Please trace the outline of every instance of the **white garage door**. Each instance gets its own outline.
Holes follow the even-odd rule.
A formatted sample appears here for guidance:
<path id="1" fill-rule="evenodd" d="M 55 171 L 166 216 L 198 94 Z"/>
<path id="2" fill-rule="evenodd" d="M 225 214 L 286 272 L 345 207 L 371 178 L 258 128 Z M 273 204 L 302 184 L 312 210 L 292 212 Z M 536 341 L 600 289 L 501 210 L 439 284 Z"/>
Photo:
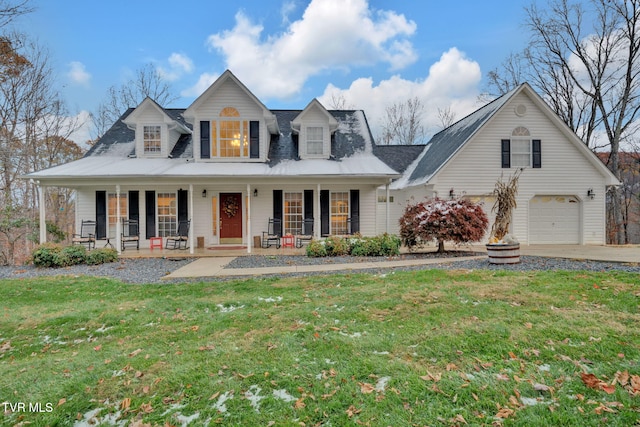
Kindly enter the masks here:
<path id="1" fill-rule="evenodd" d="M 533 244 L 580 244 L 580 202 L 575 196 L 536 196 L 530 201 L 529 212 L 529 228 L 530 242 Z"/>

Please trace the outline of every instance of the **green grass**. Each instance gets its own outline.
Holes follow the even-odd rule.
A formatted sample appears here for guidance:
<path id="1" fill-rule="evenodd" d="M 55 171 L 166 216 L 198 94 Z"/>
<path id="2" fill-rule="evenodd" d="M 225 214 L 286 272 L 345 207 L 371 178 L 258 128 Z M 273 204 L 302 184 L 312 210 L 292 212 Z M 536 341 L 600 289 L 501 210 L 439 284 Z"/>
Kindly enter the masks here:
<path id="1" fill-rule="evenodd" d="M 181 425 L 312 426 L 319 425 L 424 426 L 478 425 L 637 426 L 640 418 L 640 392 L 633 381 L 640 380 L 640 278 L 639 274 L 567 272 L 514 273 L 481 271 L 419 271 L 375 276 L 362 274 L 173 285 L 127 285 L 116 281 L 89 277 L 0 281 L 0 402 L 25 405 L 26 410 L 4 413 L 2 425 L 62 426 L 112 425 Z M 592 374 L 605 386 L 588 387 L 580 375 Z M 89 420 L 90 411 L 101 409 L 94 421 Z"/>

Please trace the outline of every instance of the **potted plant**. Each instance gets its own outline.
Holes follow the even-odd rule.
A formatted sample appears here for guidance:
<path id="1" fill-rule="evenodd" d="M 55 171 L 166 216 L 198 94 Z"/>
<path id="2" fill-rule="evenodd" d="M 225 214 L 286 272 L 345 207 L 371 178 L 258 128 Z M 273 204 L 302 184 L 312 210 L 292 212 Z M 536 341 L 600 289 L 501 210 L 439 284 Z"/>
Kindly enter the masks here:
<path id="1" fill-rule="evenodd" d="M 497 182 L 492 194 L 496 199 L 492 209 L 495 214 L 495 220 L 492 226 L 491 230 L 489 243 L 486 246 L 490 264 L 511 264 L 520 262 L 520 245 L 517 239 L 509 233 L 509 230 L 512 219 L 513 211 L 517 206 L 516 199 L 518 188 L 518 180 L 522 169 L 520 169 L 505 182 L 501 177 Z"/>

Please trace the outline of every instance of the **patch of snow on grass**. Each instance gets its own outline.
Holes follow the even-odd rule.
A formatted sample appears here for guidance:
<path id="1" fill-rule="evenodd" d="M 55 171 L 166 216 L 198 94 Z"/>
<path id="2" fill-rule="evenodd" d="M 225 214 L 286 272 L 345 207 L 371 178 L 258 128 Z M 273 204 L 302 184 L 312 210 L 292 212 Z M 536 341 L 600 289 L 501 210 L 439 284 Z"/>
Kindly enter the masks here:
<path id="1" fill-rule="evenodd" d="M 113 328 L 114 327 L 106 327 L 106 326 L 104 323 L 100 328 L 96 329 L 96 331 L 94 332 L 103 333 Z"/>
<path id="2" fill-rule="evenodd" d="M 373 354 L 376 355 L 389 355 L 389 352 L 387 351 L 377 352 L 379 351 L 373 351 Z"/>
<path id="3" fill-rule="evenodd" d="M 282 400 L 286 402 L 292 402 L 297 400 L 296 398 L 291 395 L 285 389 L 282 389 L 278 390 L 273 390 L 273 396 L 277 399 L 278 399 Z"/>
<path id="4" fill-rule="evenodd" d="M 266 298 L 258 297 L 258 300 L 264 302 L 280 302 L 284 299 L 280 296 L 274 297 L 276 298 L 270 297 Z"/>
<path id="5" fill-rule="evenodd" d="M 165 416 L 169 414 L 185 407 L 187 405 L 181 404 L 173 404 L 169 406 L 169 408 L 162 413 L 161 416 Z"/>
<path id="6" fill-rule="evenodd" d="M 221 304 L 217 304 L 217 306 L 219 309 L 221 313 L 229 313 L 237 310 L 242 309 L 246 306 L 243 305 L 239 306 L 229 305 L 231 306 L 224 306 Z"/>
<path id="7" fill-rule="evenodd" d="M 177 421 L 184 427 L 188 426 L 192 421 L 194 421 L 199 418 L 200 414 L 197 412 L 192 415 L 188 417 L 183 415 L 180 413 L 176 413 L 174 416 L 176 420 Z"/>
<path id="8" fill-rule="evenodd" d="M 82 419 L 75 422 L 73 427 L 88 427 L 97 425 L 101 422 L 96 416 L 105 408 L 97 408 L 87 412 L 83 414 Z"/>
<path id="9" fill-rule="evenodd" d="M 245 392 L 244 397 L 249 400 L 250 404 L 258 414 L 260 411 L 260 401 L 266 397 L 259 395 L 262 390 L 258 385 L 252 385 L 249 390 Z"/>
<path id="10" fill-rule="evenodd" d="M 384 392 L 385 389 L 387 385 L 391 378 L 387 376 L 378 379 L 378 380 L 375 387 L 375 391 L 380 392 Z"/>
<path id="11" fill-rule="evenodd" d="M 225 404 L 225 402 L 232 399 L 233 397 L 232 393 L 228 392 L 225 392 L 219 396 L 217 401 L 216 402 L 213 406 L 214 409 L 221 413 L 226 413 L 227 411 L 227 407 Z"/>
<path id="12" fill-rule="evenodd" d="M 340 336 L 341 335 L 351 338 L 358 338 L 362 337 L 363 334 L 359 332 L 355 332 L 351 334 L 348 334 L 344 332 L 340 332 Z"/>

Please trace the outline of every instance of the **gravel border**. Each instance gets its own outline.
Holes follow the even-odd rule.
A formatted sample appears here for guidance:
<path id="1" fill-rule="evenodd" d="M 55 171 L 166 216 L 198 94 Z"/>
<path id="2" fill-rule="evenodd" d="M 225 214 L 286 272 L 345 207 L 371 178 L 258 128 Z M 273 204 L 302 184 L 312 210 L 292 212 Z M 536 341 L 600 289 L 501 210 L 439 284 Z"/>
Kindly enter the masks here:
<path id="1" fill-rule="evenodd" d="M 412 271 L 428 269 L 463 269 L 472 270 L 481 269 L 497 271 L 535 271 L 546 270 L 591 271 L 596 272 L 619 271 L 640 273 L 640 263 L 620 263 L 531 256 L 521 256 L 521 263 L 508 265 L 490 265 L 486 258 L 455 260 L 459 257 L 478 255 L 480 253 L 456 251 L 443 254 L 434 253 L 401 255 L 397 257 L 355 257 L 311 258 L 304 256 L 261 256 L 257 255 L 237 257 L 225 267 L 231 269 L 241 269 L 279 266 L 354 263 L 423 258 L 432 260 L 443 257 L 443 262 L 429 265 L 388 268 L 375 268 L 344 271 L 350 273 L 384 274 L 393 271 Z M 166 275 L 192 262 L 197 258 L 124 258 L 116 262 L 94 266 L 82 265 L 56 269 L 50 268 L 37 268 L 33 266 L 0 266 L 0 279 L 11 278 L 15 279 L 48 276 L 70 276 L 75 277 L 83 275 L 112 278 L 133 284 L 174 283 L 215 282 L 230 280 L 246 280 L 251 276 L 210 277 L 179 279 L 163 279 Z M 344 272 L 339 270 L 334 272 L 280 274 L 260 277 L 304 276 L 334 274 Z"/>

